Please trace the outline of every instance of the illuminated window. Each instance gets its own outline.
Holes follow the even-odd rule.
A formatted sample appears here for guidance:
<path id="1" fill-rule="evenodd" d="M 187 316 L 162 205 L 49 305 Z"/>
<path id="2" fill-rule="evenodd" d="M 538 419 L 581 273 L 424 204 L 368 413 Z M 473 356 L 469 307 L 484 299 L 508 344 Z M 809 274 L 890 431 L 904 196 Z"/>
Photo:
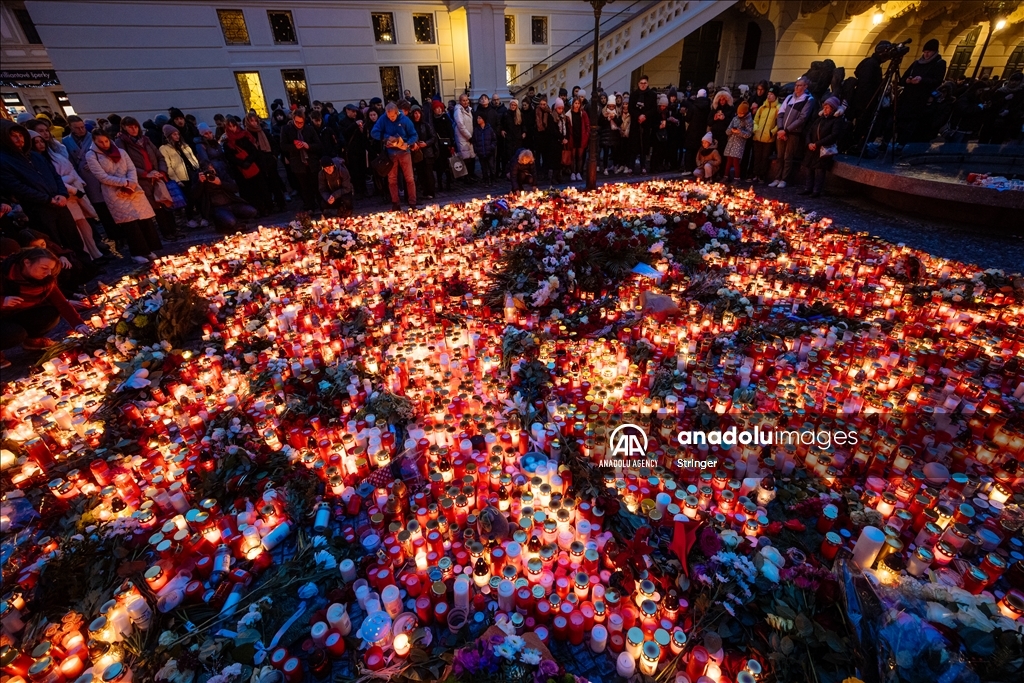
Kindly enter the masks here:
<path id="1" fill-rule="evenodd" d="M 532 44 L 537 45 L 546 45 L 548 42 L 548 20 L 546 16 L 532 16 L 531 26 L 532 32 Z"/>
<path id="2" fill-rule="evenodd" d="M 290 103 L 300 107 L 308 108 L 310 103 L 305 74 L 303 69 L 286 69 L 281 72 L 287 94 Z"/>
<path id="3" fill-rule="evenodd" d="M 505 42 L 513 45 L 516 41 L 516 21 L 514 15 L 505 15 L 504 20 Z"/>
<path id="4" fill-rule="evenodd" d="M 70 101 L 65 92 L 59 91 L 54 93 L 58 103 L 64 112 L 65 116 L 75 115 L 76 113 L 70 102 Z"/>
<path id="5" fill-rule="evenodd" d="M 397 42 L 393 13 L 372 13 L 371 15 L 375 39 L 376 43 L 389 44 L 393 44 Z"/>
<path id="6" fill-rule="evenodd" d="M 437 66 L 418 66 L 418 73 L 421 96 L 422 103 L 429 103 L 433 96 L 440 93 L 440 80 Z"/>
<path id="7" fill-rule="evenodd" d="M 243 12 L 240 10 L 222 10 L 218 9 L 217 13 L 226 45 L 250 45 L 250 40 Z"/>
<path id="8" fill-rule="evenodd" d="M 417 43 L 426 44 L 431 44 L 435 43 L 434 27 L 432 14 L 413 14 L 413 19 L 414 35 Z"/>
<path id="9" fill-rule="evenodd" d="M 395 102 L 400 99 L 402 91 L 401 72 L 399 66 L 381 66 L 379 69 L 383 99 L 387 102 Z"/>
<path id="10" fill-rule="evenodd" d="M 518 76 L 518 64 L 506 64 L 506 79 L 507 85 L 511 85 L 517 80 Z"/>
<path id="11" fill-rule="evenodd" d="M 274 37 L 275 44 L 294 44 L 297 42 L 291 11 L 268 11 L 268 17 Z"/>
<path id="12" fill-rule="evenodd" d="M 257 72 L 235 72 L 235 76 L 245 111 L 247 115 L 250 110 L 254 110 L 258 116 L 266 119 L 269 115 L 259 73 Z"/>

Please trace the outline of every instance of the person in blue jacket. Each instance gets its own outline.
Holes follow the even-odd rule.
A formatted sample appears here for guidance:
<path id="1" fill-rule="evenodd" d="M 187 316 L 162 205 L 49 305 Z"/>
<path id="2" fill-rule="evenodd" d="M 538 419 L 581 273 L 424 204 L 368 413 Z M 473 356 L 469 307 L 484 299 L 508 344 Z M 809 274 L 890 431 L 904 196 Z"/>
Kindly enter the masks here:
<path id="1" fill-rule="evenodd" d="M 418 135 L 412 121 L 400 111 L 396 104 L 390 102 L 385 108 L 385 115 L 379 118 L 369 134 L 373 139 L 383 142 L 392 162 L 388 175 L 389 186 L 394 210 L 400 210 L 398 183 L 398 174 L 400 169 L 405 179 L 407 199 L 410 209 L 415 209 L 417 204 L 415 182 L 410 147 L 418 141 Z"/>

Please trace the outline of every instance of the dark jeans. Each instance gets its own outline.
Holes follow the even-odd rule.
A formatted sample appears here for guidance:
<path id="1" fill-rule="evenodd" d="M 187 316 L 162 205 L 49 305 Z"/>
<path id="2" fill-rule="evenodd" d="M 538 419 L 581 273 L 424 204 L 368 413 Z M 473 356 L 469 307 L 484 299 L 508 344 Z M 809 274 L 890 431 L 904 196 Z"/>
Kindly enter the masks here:
<path id="1" fill-rule="evenodd" d="M 486 156 L 477 156 L 480 162 L 482 175 L 485 182 L 490 182 L 494 180 L 495 176 L 496 162 L 495 155 L 493 154 Z"/>
<path id="2" fill-rule="evenodd" d="M 300 166 L 292 169 L 297 190 L 302 198 L 304 209 L 308 211 L 312 211 L 316 210 L 318 206 L 317 195 L 318 174 L 312 172 L 311 168 L 304 166 Z"/>
<path id="3" fill-rule="evenodd" d="M 132 256 L 146 256 L 151 253 L 162 248 L 162 244 L 157 227 L 155 219 L 149 218 L 118 224 L 119 228 L 123 231 Z"/>
<path id="4" fill-rule="evenodd" d="M 759 142 L 755 141 L 753 144 L 753 158 L 752 175 L 758 179 L 763 181 L 767 180 L 770 169 L 770 162 L 772 150 L 776 147 L 774 142 Z"/>
<path id="5" fill-rule="evenodd" d="M 405 179 L 406 187 L 406 198 L 410 206 L 415 206 L 417 202 L 415 183 L 411 153 L 407 152 L 401 152 L 391 156 L 391 159 L 393 163 L 388 174 L 388 182 L 392 204 L 398 204 L 400 199 L 399 195 L 398 176 L 400 169 Z"/>
<path id="6" fill-rule="evenodd" d="M 60 317 L 55 307 L 47 305 L 42 305 L 32 308 L 4 313 L 0 318 L 0 349 L 6 349 L 19 346 L 27 339 L 33 339 L 42 337 L 59 323 Z"/>
<path id="7" fill-rule="evenodd" d="M 647 168 L 647 155 L 654 137 L 654 131 L 636 122 L 632 122 L 630 132 L 630 140 L 633 149 L 639 157 L 640 161 L 640 167 L 642 170 Z M 635 160 L 631 158 L 627 166 L 632 167 Z"/>
<path id="8" fill-rule="evenodd" d="M 801 133 L 788 133 L 785 140 L 780 138 L 776 139 L 777 155 L 779 162 L 779 172 L 777 180 L 788 182 L 793 173 L 799 165 L 799 160 L 798 156 L 803 147 Z"/>
<path id="9" fill-rule="evenodd" d="M 807 182 L 806 189 L 814 193 L 820 194 L 823 190 L 826 178 L 827 172 L 825 168 L 819 167 L 813 168 L 805 165 L 807 176 Z"/>
<path id="10" fill-rule="evenodd" d="M 424 158 L 423 160 L 415 164 L 415 170 L 420 182 L 423 194 L 431 197 L 435 195 L 434 162 L 434 158 Z"/>
<path id="11" fill-rule="evenodd" d="M 212 221 L 216 230 L 220 232 L 229 232 L 235 229 L 237 224 L 237 219 L 251 219 L 257 217 L 258 213 L 256 208 L 248 204 L 234 203 L 229 205 L 212 207 Z"/>
<path id="12" fill-rule="evenodd" d="M 62 246 L 82 254 L 87 261 L 89 257 L 84 250 L 84 245 L 74 219 L 67 207 L 59 207 L 48 203 L 40 204 L 25 202 L 23 208 L 34 228 L 45 233 Z"/>
<path id="13" fill-rule="evenodd" d="M 441 188 L 450 190 L 454 177 L 449 160 L 450 157 L 446 157 L 442 155 L 437 157 L 434 162 L 434 166 L 437 176 L 437 186 Z"/>

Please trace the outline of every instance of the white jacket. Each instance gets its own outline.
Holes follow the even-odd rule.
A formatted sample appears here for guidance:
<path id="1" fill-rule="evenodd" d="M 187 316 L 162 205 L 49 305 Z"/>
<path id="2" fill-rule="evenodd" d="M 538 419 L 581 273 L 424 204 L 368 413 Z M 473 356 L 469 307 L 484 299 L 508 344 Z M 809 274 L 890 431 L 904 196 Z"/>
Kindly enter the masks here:
<path id="1" fill-rule="evenodd" d="M 474 115 L 471 109 L 458 105 L 455 107 L 455 115 L 456 137 L 460 155 L 464 158 L 474 158 L 475 154 L 472 143 L 474 123 Z"/>
<path id="2" fill-rule="evenodd" d="M 190 179 L 185 163 L 178 151 L 171 145 L 166 143 L 158 149 L 164 159 L 168 169 L 168 177 L 172 180 L 179 182 L 188 182 Z M 183 143 L 181 146 L 182 153 L 187 157 L 195 169 L 199 169 L 199 163 L 194 153 L 189 145 Z"/>

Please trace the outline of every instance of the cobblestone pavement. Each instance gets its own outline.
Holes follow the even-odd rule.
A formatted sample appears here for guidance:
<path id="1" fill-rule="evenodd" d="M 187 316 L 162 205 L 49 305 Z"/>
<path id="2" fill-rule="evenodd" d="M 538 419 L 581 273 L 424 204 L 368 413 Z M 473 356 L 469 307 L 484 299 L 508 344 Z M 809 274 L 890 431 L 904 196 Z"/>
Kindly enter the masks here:
<path id="1" fill-rule="evenodd" d="M 1016 225 L 1017 234 L 1011 234 L 1006 226 L 968 225 L 944 222 L 903 214 L 855 196 L 826 195 L 816 199 L 798 196 L 799 185 L 780 189 L 755 184 L 754 189 L 765 196 L 784 201 L 833 219 L 836 225 L 876 235 L 893 243 L 901 243 L 943 257 L 976 264 L 984 268 L 997 268 L 1014 272 L 1024 271 L 1024 229 Z M 490 186 L 457 184 L 451 192 L 439 192 L 431 203 L 454 203 L 488 195 L 497 196 L 507 191 L 507 180 Z M 188 233 L 179 240 L 165 243 L 164 253 L 181 252 L 195 245 L 216 241 L 223 237 L 209 228 Z M 6 382 L 23 375 L 35 356 L 20 349 L 11 349 L 5 352 L 13 367 L 3 370 L 1 381 Z M 125 257 L 108 264 L 99 279 L 111 284 L 138 266 Z M 359 216 L 390 210 L 390 200 L 384 202 L 379 196 L 356 200 L 355 213 Z M 650 176 L 599 176 L 599 184 L 610 182 L 639 182 L 652 178 L 680 178 L 678 172 Z M 258 223 L 263 225 L 282 224 L 294 219 L 297 212 L 293 210 L 259 219 Z M 582 188 L 585 184 L 577 181 L 574 186 Z M 746 189 L 750 184 L 738 184 Z"/>

